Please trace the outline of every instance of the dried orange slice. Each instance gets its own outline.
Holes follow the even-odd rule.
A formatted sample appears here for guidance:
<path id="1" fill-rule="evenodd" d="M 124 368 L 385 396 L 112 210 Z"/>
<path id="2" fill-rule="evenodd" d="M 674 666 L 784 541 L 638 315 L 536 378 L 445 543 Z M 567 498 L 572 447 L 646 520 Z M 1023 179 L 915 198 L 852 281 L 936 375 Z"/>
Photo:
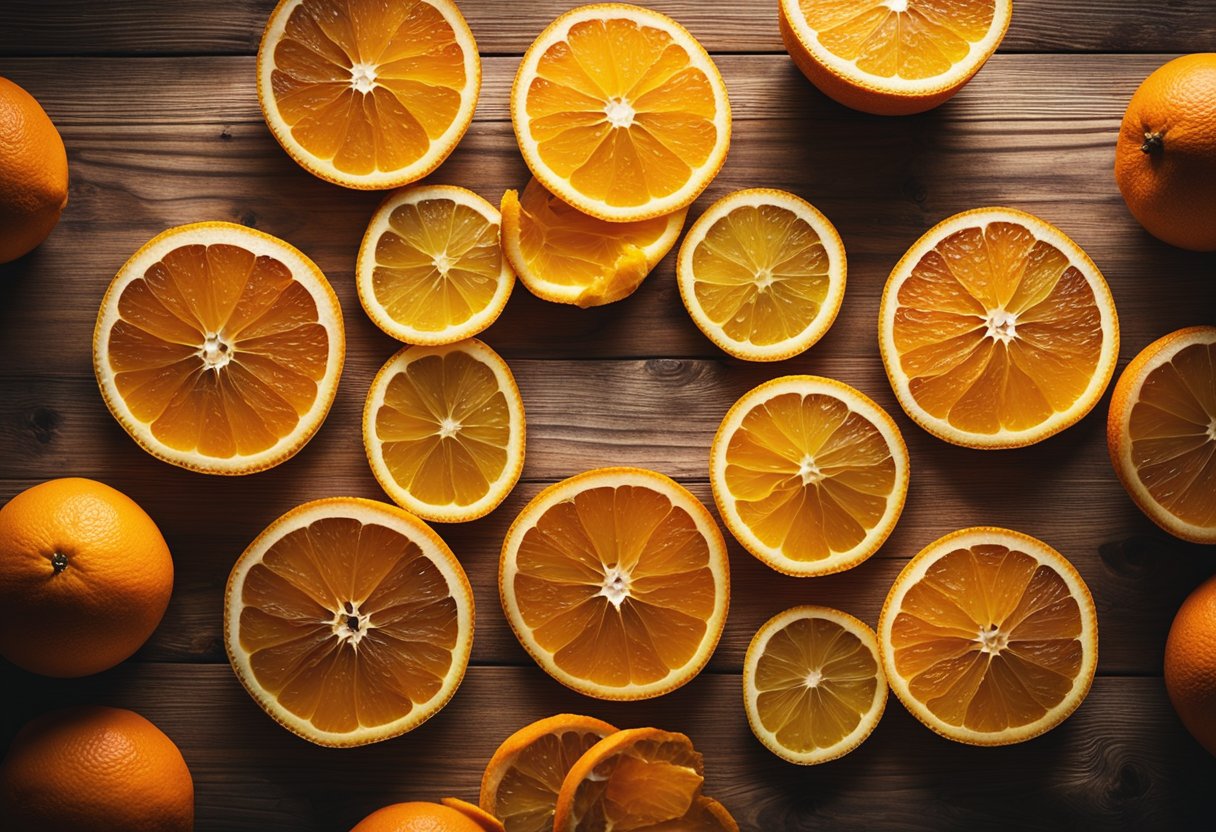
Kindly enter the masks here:
<path id="1" fill-rule="evenodd" d="M 1010 23 L 1013 0 L 857 0 L 853 2 L 825 2 L 821 0 L 780 0 L 779 22 L 785 47 L 802 73 L 825 94 L 844 105 L 877 115 L 900 115 L 921 112 L 940 105 L 959 91 L 977 72 L 998 47 Z"/>
<path id="2" fill-rule="evenodd" d="M 1132 499 L 1148 517 L 1172 535 L 1197 543 L 1216 544 L 1216 326 L 1199 326 L 1175 331 L 1149 345 L 1130 362 L 1114 388 L 1107 426 L 1108 449 L 1117 474 Z"/>
<path id="3" fill-rule="evenodd" d="M 533 177 L 520 195 L 514 190 L 506 191 L 501 202 L 503 250 L 521 281 L 535 295 L 547 301 L 573 304 L 583 308 L 611 303 L 631 295 L 673 246 L 685 222 L 687 207 L 661 217 L 633 222 L 608 222 L 585 214 L 552 195 Z"/>
<path id="4" fill-rule="evenodd" d="M 167 462 L 196 471 L 219 474 L 247 474 L 269 468 L 295 455 L 318 430 L 333 402 L 344 359 L 345 341 L 340 305 L 328 281 L 312 261 L 284 241 L 243 226 L 218 221 L 174 227 L 154 237 L 126 262 L 110 284 L 100 308 L 93 340 L 94 369 L 106 405 L 125 430 L 149 453 Z"/>
<path id="5" fill-rule="evenodd" d="M 661 474 L 637 468 L 598 468 L 547 487 L 523 509 L 509 530 L 502 548 L 499 583 L 502 606 L 518 639 L 539 665 L 560 682 L 586 695 L 607 699 L 642 699 L 664 694 L 690 681 L 704 667 L 721 636 L 729 600 L 729 567 L 724 539 L 708 510 L 682 486 Z"/>
<path id="6" fill-rule="evenodd" d="M 781 573 L 802 576 L 822 575 L 854 567 L 874 553 L 890 534 L 902 510 L 908 489 L 909 457 L 902 435 L 890 415 L 858 390 L 835 380 L 813 376 L 785 376 L 758 386 L 739 399 L 726 414 L 713 440 L 710 457 L 711 486 L 721 517 L 736 539 L 753 555 Z"/>
<path id="7" fill-rule="evenodd" d="M 298 164 L 322 179 L 353 189 L 389 189 L 415 181 L 433 171 L 452 151 L 472 121 L 481 81 L 480 59 L 473 35 L 453 0 L 445 0 L 280 0 L 269 18 L 258 49 L 257 88 L 263 116 L 278 142 Z"/>
<path id="8" fill-rule="evenodd" d="M 504 824 L 496 817 L 475 804 L 455 797 L 445 797 L 440 801 L 442 805 L 460 812 L 471 820 L 485 832 L 507 832 Z"/>
<path id="9" fill-rule="evenodd" d="M 374 475 L 393 501 L 429 521 L 462 522 L 482 517 L 497 507 L 517 483 L 524 462 L 525 420 L 522 400 L 509 367 L 492 349 L 474 338 L 458 343 L 435 347 L 406 347 L 395 355 L 379 370 L 369 390 L 363 416 L 363 442 Z"/>
<path id="10" fill-rule="evenodd" d="M 1010 208 L 984 208 L 955 215 L 927 231 L 900 260 L 888 279 L 880 305 L 879 338 L 885 369 L 902 407 L 915 422 L 943 440 L 972 448 L 1011 448 L 1036 443 L 1076 423 L 1094 407 L 1115 372 L 1120 334 L 1114 301 L 1104 278 L 1085 252 L 1059 229 L 1030 214 Z"/>
<path id="11" fill-rule="evenodd" d="M 565 776 L 581 756 L 600 740 L 618 730 L 610 724 L 588 716 L 560 714 L 527 725 L 507 738 L 494 753 L 486 767 L 481 784 L 480 807 L 503 821 L 506 832 L 551 832 L 557 796 Z"/>
<path id="12" fill-rule="evenodd" d="M 383 740 L 412 730 L 438 712 L 452 696 L 463 677 L 471 649 L 475 606 L 465 573 L 447 545 L 422 521 L 395 506 L 357 498 L 331 498 L 305 503 L 277 519 L 256 538 L 234 565 L 226 587 L 224 625 L 227 653 L 237 677 L 262 708 L 285 728 L 321 746 L 355 746 Z"/>
<path id="13" fill-rule="evenodd" d="M 835 228 L 820 211 L 791 192 L 758 188 L 737 191 L 717 201 L 694 223 L 681 245 L 676 270 L 682 301 L 699 329 L 718 346 L 739 359 L 762 361 L 783 360 L 804 351 L 822 338 L 835 319 L 843 300 L 846 278 L 845 249 Z"/>
<path id="14" fill-rule="evenodd" d="M 927 726 L 949 739 L 976 745 L 1005 745 L 1030 739 L 1055 727 L 1077 708 L 1090 689 L 1097 662 L 1097 618 L 1092 596 L 1078 572 L 1061 554 L 1035 538 L 1006 529 L 978 527 L 952 533 L 927 546 L 899 573 L 879 617 L 878 637 L 889 685 L 904 705 Z"/>
<path id="15" fill-rule="evenodd" d="M 609 221 L 636 221 L 668 214 L 689 206 L 714 177 L 724 162 L 730 138 L 731 120 L 726 87 L 711 57 L 688 31 L 665 15 L 632 5 L 603 3 L 579 7 L 559 16 L 535 39 L 520 64 L 511 93 L 511 118 L 522 154 L 534 176 L 551 192 L 584 213 Z"/>
<path id="16" fill-rule="evenodd" d="M 361 304 L 374 323 L 389 335 L 407 343 L 431 345 L 449 343 L 476 335 L 495 321 L 506 304 L 514 284 L 514 275 L 500 247 L 500 214 L 495 207 L 468 189 L 442 185 L 417 185 L 394 192 L 381 204 L 370 222 L 360 247 L 356 269 L 356 283 Z"/>

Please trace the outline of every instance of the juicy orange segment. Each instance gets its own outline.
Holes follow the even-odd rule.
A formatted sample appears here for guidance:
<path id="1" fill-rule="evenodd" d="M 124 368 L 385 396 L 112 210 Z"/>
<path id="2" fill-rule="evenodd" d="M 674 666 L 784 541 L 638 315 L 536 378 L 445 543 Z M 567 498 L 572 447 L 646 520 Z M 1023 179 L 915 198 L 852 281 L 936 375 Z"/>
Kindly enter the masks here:
<path id="1" fill-rule="evenodd" d="M 332 498 L 303 504 L 272 523 L 245 551 L 231 570 L 225 597 L 225 637 L 229 660 L 246 690 L 280 724 L 317 745 L 350 746 L 378 741 L 412 730 L 446 705 L 464 675 L 472 643 L 473 596 L 463 569 L 445 543 L 423 522 L 394 506 L 355 498 Z"/>
<path id="2" fill-rule="evenodd" d="M 280 0 L 268 22 L 258 51 L 258 94 L 265 120 L 278 141 L 297 163 L 323 179 L 352 188 L 387 189 L 423 178 L 447 157 L 471 122 L 480 84 L 480 59 L 472 34 L 453 0 Z"/>
<path id="3" fill-rule="evenodd" d="M 640 699 L 661 695 L 690 681 L 704 666 L 721 636 L 729 598 L 729 568 L 722 534 L 703 505 L 682 486 L 655 472 L 629 468 L 601 468 L 573 477 L 545 489 L 522 510 L 504 540 L 500 565 L 500 593 L 504 611 L 517 637 L 535 660 L 558 681 L 586 695 L 609 699 Z"/>
<path id="4" fill-rule="evenodd" d="M 1178 330 L 1149 345 L 1128 365 L 1115 387 L 1108 422 L 1108 447 L 1116 471 L 1129 494 L 1150 519 L 1175 536 L 1198 543 L 1216 544 L 1216 327 L 1204 326 Z"/>
<path id="5" fill-rule="evenodd" d="M 687 214 L 686 207 L 665 216 L 633 222 L 609 222 L 584 214 L 553 195 L 533 177 L 520 195 L 512 189 L 505 192 L 501 203 L 504 251 L 522 282 L 535 295 L 549 301 L 573 304 L 583 308 L 614 302 L 631 295 L 676 242 Z"/>
<path id="6" fill-rule="evenodd" d="M 609 221 L 634 221 L 667 214 L 688 206 L 716 174 L 725 158 L 730 132 L 730 114 L 725 84 L 708 54 L 685 29 L 665 15 L 635 6 L 607 3 L 578 7 L 557 18 L 532 44 L 521 63 L 511 92 L 512 121 L 525 161 L 544 186 L 580 211 Z"/>
<path id="7" fill-rule="evenodd" d="M 1097 661 L 1097 621 L 1093 600 L 1082 578 L 1062 555 L 1032 537 L 1004 529 L 972 528 L 950 534 L 924 548 L 899 574 L 883 607 L 878 632 L 885 670 L 895 693 L 909 710 L 934 731 L 960 742 L 984 745 L 1008 744 L 1030 739 L 1056 726 L 1075 710 L 1089 690 Z"/>
<path id="8" fill-rule="evenodd" d="M 947 441 L 975 448 L 1016 447 L 1036 443 L 1075 423 L 1092 408 L 1111 379 L 1118 353 L 1118 325 L 1113 298 L 1101 273 L 1081 249 L 1058 229 L 1031 215 L 1005 208 L 990 208 L 955 215 L 927 232 L 904 256 L 887 281 L 880 308 L 880 344 L 887 372 L 902 407 L 925 429 Z"/>
<path id="9" fill-rule="evenodd" d="M 334 398 L 344 358 L 344 337 L 341 312 L 335 293 L 316 265 L 292 246 L 266 234 L 234 224 L 213 222 L 174 227 L 153 238 L 128 260 L 113 279 L 101 305 L 94 335 L 94 366 L 99 385 L 113 415 L 143 448 L 164 461 L 206 473 L 245 474 L 271 467 L 294 455 L 318 430 Z"/>
<path id="10" fill-rule="evenodd" d="M 441 522 L 461 522 L 481 517 L 494 509 L 514 487 L 522 470 L 525 440 L 525 420 L 522 400 L 509 367 L 492 349 L 475 339 L 438 347 L 407 347 L 391 358 L 377 374 L 368 393 L 363 420 L 364 445 L 375 477 L 396 503 L 426 519 Z"/>

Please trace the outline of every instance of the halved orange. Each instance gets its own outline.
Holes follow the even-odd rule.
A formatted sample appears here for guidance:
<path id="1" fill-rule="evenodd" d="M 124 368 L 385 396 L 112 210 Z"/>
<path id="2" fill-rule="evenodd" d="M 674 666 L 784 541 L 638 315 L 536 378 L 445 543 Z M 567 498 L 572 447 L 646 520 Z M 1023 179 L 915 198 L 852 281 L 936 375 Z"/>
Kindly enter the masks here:
<path id="1" fill-rule="evenodd" d="M 1152 520 L 1172 535 L 1197 543 L 1216 544 L 1216 326 L 1198 326 L 1172 332 L 1143 349 L 1125 369 L 1114 389 L 1107 426 L 1108 449 L 1117 475 L 1136 504 Z"/>
<path id="2" fill-rule="evenodd" d="M 689 206 L 714 177 L 724 162 L 730 138 L 731 120 L 726 87 L 712 59 L 691 34 L 671 18 L 648 9 L 617 3 L 602 3 L 578 7 L 558 17 L 535 39 L 520 64 L 511 93 L 511 116 L 521 152 L 533 175 L 550 191 L 584 213 L 609 221 L 636 221 L 668 214 Z"/>
<path id="3" fill-rule="evenodd" d="M 517 483 L 523 466 L 526 430 L 523 403 L 510 368 L 491 348 L 475 338 L 436 347 L 408 346 L 389 359 L 375 377 L 368 392 L 363 417 L 363 441 L 374 476 L 395 502 L 425 519 L 440 522 L 462 522 L 482 517 L 497 507 Z"/>
<path id="4" fill-rule="evenodd" d="M 485 832 L 507 832 L 504 824 L 497 818 L 477 805 L 459 798 L 451 797 L 445 797 L 440 801 L 442 805 L 460 812 L 470 819 Z"/>
<path id="5" fill-rule="evenodd" d="M 785 47 L 802 73 L 825 94 L 848 107 L 880 115 L 900 115 L 921 112 L 940 105 L 959 91 L 974 75 L 999 46 L 1011 20 L 1012 0 L 835 0 L 780 0 L 779 22 Z"/>
<path id="6" fill-rule="evenodd" d="M 486 767 L 481 784 L 480 807 L 502 820 L 507 832 L 551 832 L 557 796 L 565 776 L 581 756 L 600 740 L 617 730 L 614 726 L 592 717 L 568 714 L 558 714 L 527 725 L 507 738 L 494 753 Z"/>
<path id="7" fill-rule="evenodd" d="M 909 455 L 898 426 L 884 410 L 858 390 L 835 380 L 814 376 L 785 376 L 762 384 L 742 396 L 726 414 L 715 435 L 710 454 L 711 486 L 721 517 L 734 536 L 753 555 L 781 573 L 800 576 L 822 575 L 851 568 L 872 555 L 886 540 L 902 511 L 908 489 Z"/>
<path id="8" fill-rule="evenodd" d="M 724 540 L 709 511 L 685 488 L 661 474 L 637 468 L 600 468 L 581 474 L 547 487 L 524 508 L 509 529 L 502 550 L 499 579 L 501 601 L 508 621 L 521 643 L 543 669 L 560 682 L 586 695 L 607 699 L 635 700 L 662 695 L 689 682 L 704 667 L 721 636 L 729 601 L 729 564 Z"/>
<path id="9" fill-rule="evenodd" d="M 889 276 L 880 304 L 879 337 L 885 368 L 897 397 L 908 415 L 929 432 L 951 443 L 974 448 L 1012 448 L 1036 443 L 1076 423 L 1095 406 L 1113 375 L 1118 355 L 1119 333 L 1115 303 L 1105 280 L 1086 253 L 1060 230 L 1033 215 L 1010 208 L 984 208 L 957 214 L 929 230 L 906 253 Z"/>
<path id="10" fill-rule="evenodd" d="M 1090 689 L 1097 663 L 1097 619 L 1093 598 L 1079 573 L 1060 553 L 1033 537 L 1006 529 L 981 527 L 956 531 L 930 544 L 908 563 L 894 582 L 880 616 L 878 635 L 885 670 L 893 691 L 913 715 L 939 734 L 959 742 L 980 745 L 1005 745 L 1033 738 L 1058 725 L 1077 708 Z"/>
<path id="11" fill-rule="evenodd" d="M 391 193 L 374 214 L 361 243 L 356 266 L 356 285 L 362 306 L 374 323 L 390 336 L 410 344 L 445 344 L 474 336 L 495 322 L 506 304 L 514 284 L 514 275 L 500 247 L 500 214 L 494 206 L 468 189 L 443 185 L 416 185 Z"/>
<path id="12" fill-rule="evenodd" d="M 822 606 L 799 606 L 774 616 L 759 629 L 748 647 L 743 667 L 743 693 L 745 708 L 753 733 L 771 752 L 790 762 L 806 765 L 831 761 L 853 750 L 871 734 L 881 718 L 886 703 L 888 687 L 874 631 L 851 615 Z"/>
<path id="13" fill-rule="evenodd" d="M 737 358 L 759 361 L 783 360 L 806 350 L 822 337 L 834 321 L 842 303 L 846 280 L 845 250 L 836 229 L 821 212 L 791 192 L 756 187 L 732 193 L 712 204 L 695 222 L 682 243 L 675 269 L 682 300 L 697 326 L 713 343 Z"/>
<path id="14" fill-rule="evenodd" d="M 451 698 L 463 677 L 471 649 L 474 620 L 473 595 L 465 573 L 447 545 L 422 521 L 395 506 L 357 498 L 331 498 L 308 502 L 284 514 L 263 531 L 235 562 L 225 592 L 224 628 L 227 653 L 237 677 L 262 708 L 285 728 L 321 746 L 355 746 L 383 740 L 412 730 L 438 712 Z"/>
<path id="15" fill-rule="evenodd" d="M 547 301 L 573 304 L 583 308 L 614 302 L 631 295 L 676 242 L 687 214 L 687 207 L 661 217 L 633 222 L 609 222 L 584 214 L 553 195 L 533 177 L 520 195 L 514 190 L 505 191 L 502 201 L 502 241 L 507 258 L 525 286 L 535 295 Z"/>
<path id="16" fill-rule="evenodd" d="M 334 399 L 344 359 L 345 341 L 340 305 L 328 281 L 315 264 L 290 244 L 261 232 L 228 222 L 202 222 L 167 229 L 143 246 L 122 266 L 107 290 L 98 315 L 93 342 L 94 369 L 106 405 L 125 430 L 149 453 L 167 462 L 196 471 L 219 474 L 247 474 L 275 466 L 298 452 L 318 430 Z"/>
<path id="17" fill-rule="evenodd" d="M 332 183 L 358 189 L 387 189 L 414 182 L 434 170 L 452 151 L 472 121 L 481 81 L 480 57 L 472 34 L 454 0 L 280 0 L 269 18 L 259 46 L 257 64 L 257 94 L 267 126 L 288 154 L 306 170 Z"/>

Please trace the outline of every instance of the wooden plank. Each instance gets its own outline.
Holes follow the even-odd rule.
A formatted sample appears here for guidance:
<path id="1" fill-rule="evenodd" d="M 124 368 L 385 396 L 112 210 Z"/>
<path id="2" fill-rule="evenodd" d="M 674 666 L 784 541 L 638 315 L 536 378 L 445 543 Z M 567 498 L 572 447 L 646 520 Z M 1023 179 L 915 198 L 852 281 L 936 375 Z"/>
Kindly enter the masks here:
<path id="1" fill-rule="evenodd" d="M 204 0 L 177 0 L 169 5 L 155 0 L 125 0 L 121 3 L 98 3 L 87 0 L 56 0 L 50 8 L 44 0 L 8 0 L 4 28 L 0 30 L 0 55 L 159 54 L 255 54 L 261 34 L 275 0 L 243 0 L 222 4 Z M 1073 0 L 1065 11 L 1057 0 L 1019 0 L 1001 50 L 1013 52 L 1197 51 L 1210 47 L 1216 28 L 1208 0 L 1173 0 L 1167 3 L 1150 4 L 1129 0 Z M 779 52 L 783 49 L 777 27 L 776 0 L 753 0 L 749 2 L 699 2 L 695 0 L 647 0 L 646 5 L 679 19 L 711 52 Z M 576 4 L 573 0 L 511 4 L 489 1 L 461 0 L 460 4 L 483 53 L 521 54 L 550 19 Z"/>

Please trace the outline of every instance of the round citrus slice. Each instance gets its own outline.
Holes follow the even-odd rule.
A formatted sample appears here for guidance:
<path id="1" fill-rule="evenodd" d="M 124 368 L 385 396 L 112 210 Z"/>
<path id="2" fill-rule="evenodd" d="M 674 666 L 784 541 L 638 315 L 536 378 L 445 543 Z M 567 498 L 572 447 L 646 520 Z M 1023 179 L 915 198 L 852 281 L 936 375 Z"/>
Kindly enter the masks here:
<path id="1" fill-rule="evenodd" d="M 580 757 L 600 740 L 618 730 L 612 725 L 591 717 L 567 714 L 559 714 L 527 725 L 507 738 L 497 749 L 487 765 L 481 784 L 480 807 L 501 819 L 507 832 L 551 832 L 557 796 L 565 776 Z"/>
<path id="2" fill-rule="evenodd" d="M 853 750 L 871 734 L 883 714 L 888 689 L 874 632 L 860 620 L 838 610 L 816 606 L 798 606 L 775 616 L 762 626 L 748 646 L 743 669 L 744 705 L 753 733 L 770 751 L 789 762 L 806 765 L 831 761 Z"/>
<path id="3" fill-rule="evenodd" d="M 1085 252 L 1059 229 L 1025 212 L 1006 208 L 985 208 L 954 215 L 926 232 L 899 261 L 888 279 L 880 305 L 879 338 L 885 368 L 900 404 L 913 420 L 942 440 L 973 448 L 1012 448 L 1036 443 L 1076 423 L 1095 406 L 1113 375 L 1118 355 L 1119 331 L 1114 301 L 1104 278 Z"/>
<path id="4" fill-rule="evenodd" d="M 346 349 L 341 310 L 330 284 L 312 261 L 284 241 L 243 226 L 218 221 L 174 227 L 154 237 L 125 263 L 110 284 L 100 308 L 93 340 L 94 369 L 106 405 L 125 430 L 149 453 L 167 462 L 196 471 L 219 474 L 246 474 L 270 468 L 298 453 L 320 427 L 335 397 Z"/>
<path id="5" fill-rule="evenodd" d="M 495 207 L 468 189 L 442 185 L 417 185 L 392 193 L 379 207 L 368 226 L 358 253 L 356 281 L 360 302 L 372 321 L 387 334 L 407 343 L 430 345 L 451 343 L 478 334 L 496 320 L 506 304 L 514 284 L 514 276 L 500 246 L 500 214 Z"/>
<path id="6" fill-rule="evenodd" d="M 687 207 L 664 216 L 633 222 L 609 222 L 584 214 L 553 195 L 533 177 L 520 195 L 514 189 L 505 192 L 501 203 L 503 250 L 523 284 L 535 295 L 547 301 L 572 304 L 583 308 L 611 303 L 631 295 L 673 246 L 685 222 Z"/>
<path id="7" fill-rule="evenodd" d="M 825 94 L 848 107 L 880 115 L 901 115 L 921 112 L 940 105 L 957 93 L 996 51 L 1011 21 L 1012 0 L 859 0 L 855 2 L 825 2 L 821 0 L 780 0 L 779 23 L 786 49 L 803 74 Z"/>
<path id="8" fill-rule="evenodd" d="M 446 797 L 441 800 L 442 805 L 460 812 L 471 820 L 486 832 L 507 832 L 504 824 L 496 817 L 475 804 L 455 797 Z"/>
<path id="9" fill-rule="evenodd" d="M 479 518 L 497 507 L 517 483 L 523 465 L 525 441 L 524 405 L 509 367 L 492 349 L 474 338 L 459 343 L 435 347 L 408 346 L 392 357 L 379 371 L 369 389 L 363 416 L 363 442 L 374 475 L 391 499 L 424 519 L 439 522 L 462 522 Z"/>
<path id="10" fill-rule="evenodd" d="M 609 221 L 636 221 L 668 214 L 689 206 L 718 172 L 726 157 L 732 122 L 725 83 L 707 52 L 682 26 L 659 12 L 615 2 L 578 7 L 556 18 L 531 45 L 520 64 L 511 93 L 511 117 L 521 151 L 534 176 L 550 191 L 582 212 Z"/>
<path id="11" fill-rule="evenodd" d="M 413 182 L 429 174 L 450 154 L 472 121 L 481 79 L 480 57 L 472 33 L 453 0 L 279 0 L 261 37 L 257 62 L 257 90 L 263 115 L 276 140 L 297 163 L 321 179 L 353 189 L 389 189 Z"/>
<path id="12" fill-rule="evenodd" d="M 843 299 L 846 279 L 846 260 L 843 244 L 834 226 L 814 207 L 794 194 L 777 190 L 758 188 L 737 191 L 717 201 L 694 223 L 681 245 L 676 270 L 682 301 L 699 329 L 714 343 L 729 354 L 745 360 L 772 361 L 789 358 L 809 348 L 823 336 L 834 321 Z"/>
<path id="13" fill-rule="evenodd" d="M 1172 535 L 1197 543 L 1216 544 L 1216 326 L 1198 326 L 1172 332 L 1148 346 L 1128 365 L 1114 388 L 1107 426 L 1108 448 L 1115 470 L 1129 495 L 1148 517 Z"/>
<path id="14" fill-rule="evenodd" d="M 711 486 L 720 515 L 730 531 L 748 551 L 775 570 L 797 576 L 823 575 L 851 568 L 872 555 L 890 534 L 904 506 L 909 481 L 909 456 L 899 428 L 884 410 L 856 389 L 835 380 L 813 376 L 786 376 L 762 384 L 741 397 L 726 414 L 713 441 L 710 457 Z"/>
<path id="15" fill-rule="evenodd" d="M 952 533 L 927 546 L 900 572 L 882 608 L 878 630 L 881 655 L 891 688 L 910 712 L 934 731 L 957 742 L 980 745 L 1005 745 L 1030 739 L 1055 727 L 1077 708 L 1090 689 L 1097 662 L 1097 617 L 1091 593 L 1074 567 L 1058 552 L 1035 538 L 1006 529 L 978 527 Z"/>
<path id="16" fill-rule="evenodd" d="M 560 682 L 584 694 L 605 699 L 634 700 L 657 696 L 678 688 L 696 676 L 711 656 L 723 629 L 729 598 L 729 564 L 724 540 L 709 511 L 685 488 L 661 474 L 637 468 L 600 468 L 580 474 L 546 488 L 525 507 L 509 529 L 502 549 L 499 584 L 503 609 L 516 636 L 538 664 Z"/>
<path id="17" fill-rule="evenodd" d="M 474 617 L 473 594 L 463 570 L 448 546 L 422 521 L 395 506 L 358 498 L 330 498 L 306 503 L 278 518 L 255 539 L 234 565 L 225 592 L 224 628 L 228 656 L 237 677 L 262 708 L 285 728 L 321 746 L 355 746 L 383 740 L 412 730 L 438 712 L 450 699 L 463 677 L 471 651 Z"/>

